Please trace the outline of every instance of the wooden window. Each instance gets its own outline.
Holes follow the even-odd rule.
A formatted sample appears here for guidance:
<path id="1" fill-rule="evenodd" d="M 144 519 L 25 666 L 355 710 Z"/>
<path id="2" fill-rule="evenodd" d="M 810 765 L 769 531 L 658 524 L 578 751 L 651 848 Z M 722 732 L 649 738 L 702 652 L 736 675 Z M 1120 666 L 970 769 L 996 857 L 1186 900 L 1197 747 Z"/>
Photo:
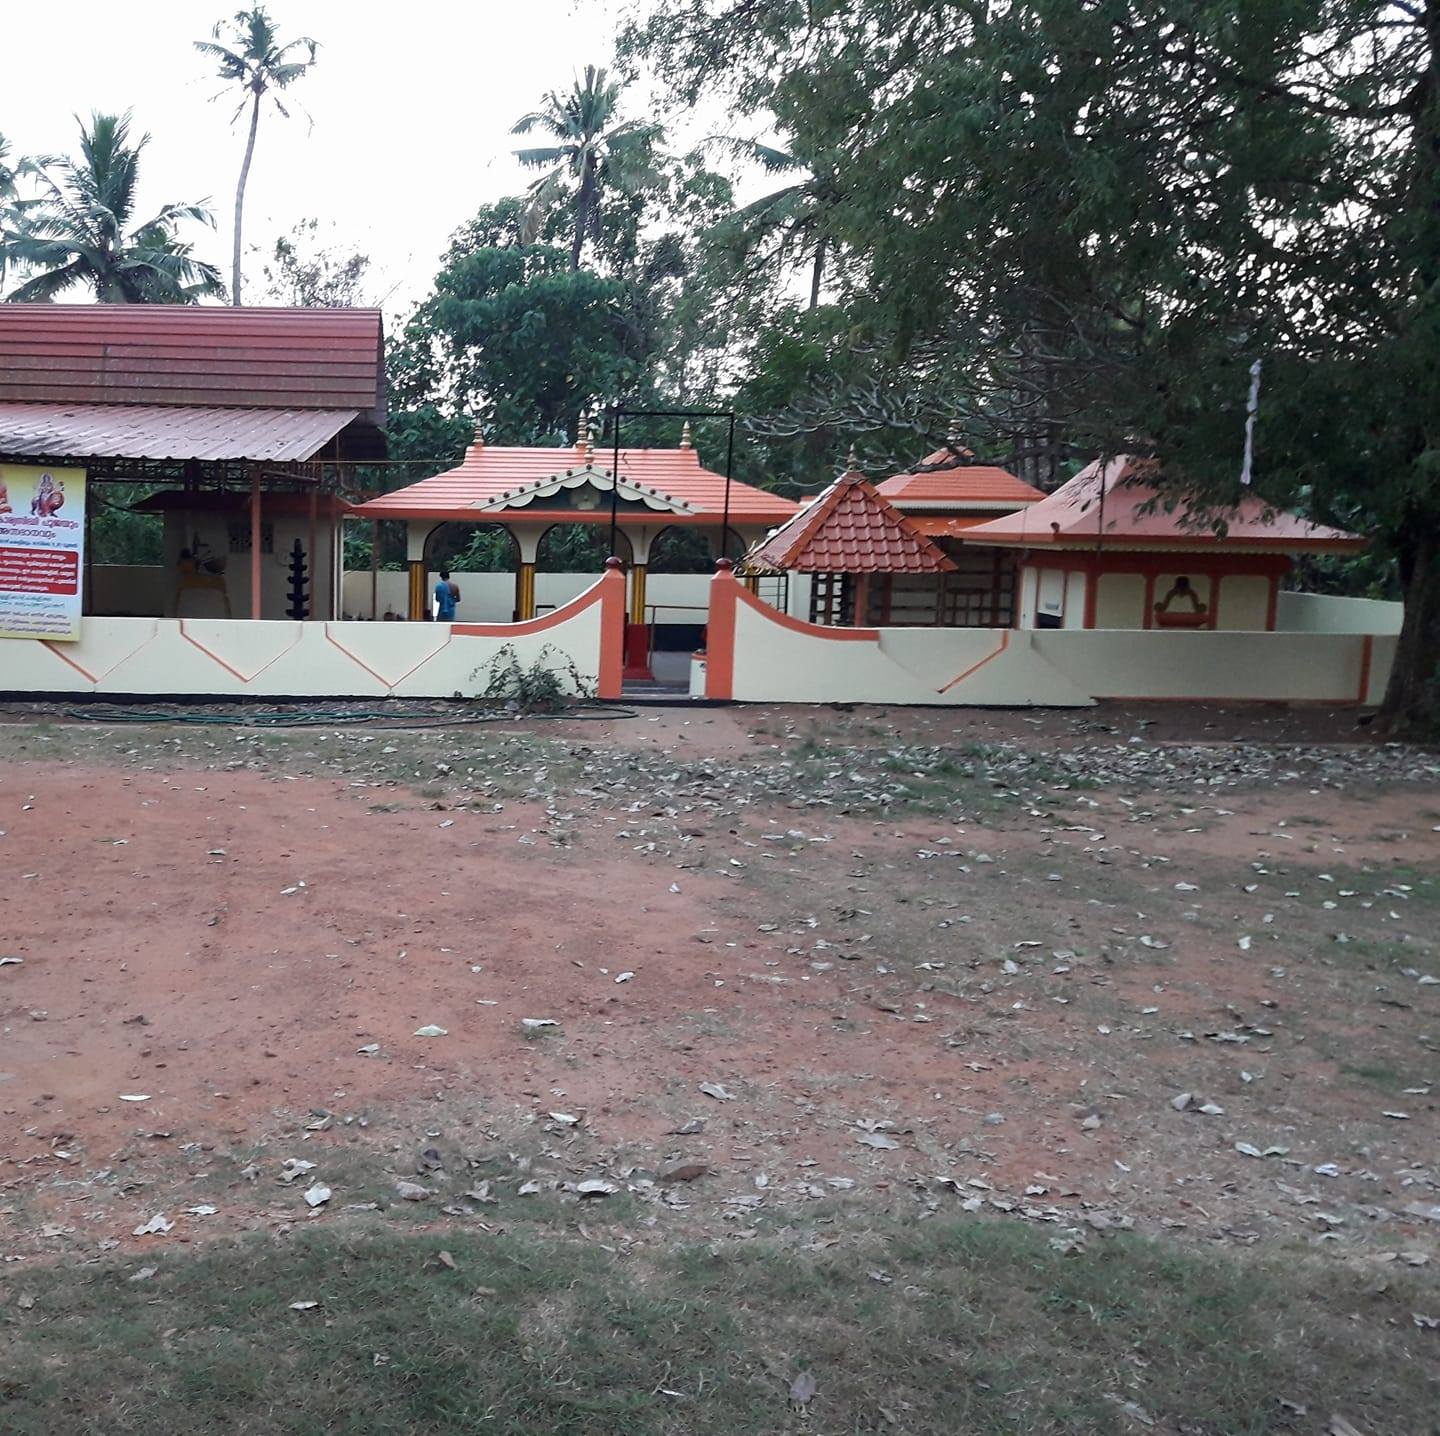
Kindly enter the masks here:
<path id="1" fill-rule="evenodd" d="M 819 573 L 812 575 L 810 605 L 810 622 L 830 626 L 849 626 L 853 621 L 854 590 L 850 574 Z"/>

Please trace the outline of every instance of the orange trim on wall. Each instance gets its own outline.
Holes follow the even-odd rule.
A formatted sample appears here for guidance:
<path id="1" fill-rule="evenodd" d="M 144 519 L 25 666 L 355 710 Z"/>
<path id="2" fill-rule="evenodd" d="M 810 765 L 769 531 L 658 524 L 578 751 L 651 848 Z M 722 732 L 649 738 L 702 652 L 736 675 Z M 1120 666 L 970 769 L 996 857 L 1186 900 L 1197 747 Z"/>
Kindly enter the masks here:
<path id="1" fill-rule="evenodd" d="M 329 643 L 388 690 L 391 690 L 439 654 L 448 644 L 448 640 L 432 650 L 393 680 L 385 677 L 373 669 L 355 654 L 336 640 L 330 631 L 330 625 L 328 621 L 324 626 L 325 637 Z"/>
<path id="2" fill-rule="evenodd" d="M 604 599 L 612 573 L 608 571 L 597 582 L 574 598 L 545 614 L 524 621 L 509 623 L 453 623 L 449 626 L 452 635 L 491 637 L 523 637 L 547 631 Z M 623 586 L 623 572 L 620 577 Z"/>
<path id="3" fill-rule="evenodd" d="M 715 701 L 731 701 L 733 697 L 733 683 L 738 596 L 743 592 L 729 568 L 718 569 L 711 581 L 709 593 L 709 608 L 706 631 L 706 667 L 705 698 Z"/>
<path id="4" fill-rule="evenodd" d="M 42 645 L 58 658 L 78 672 L 91 683 L 97 683 L 101 680 L 49 641 L 41 640 Z"/>
<path id="5" fill-rule="evenodd" d="M 92 674 L 54 642 L 47 640 L 40 640 L 41 644 L 54 655 L 92 683 L 99 684 L 120 666 L 136 656 L 156 640 L 159 634 L 158 622 L 149 637 L 134 649 L 112 664 L 100 674 Z"/>
<path id="6" fill-rule="evenodd" d="M 880 631 L 876 628 L 836 627 L 814 624 L 782 612 L 751 593 L 736 583 L 737 596 L 755 611 L 776 624 L 802 634 L 840 642 L 863 641 L 878 641 Z"/>
<path id="7" fill-rule="evenodd" d="M 1009 630 L 999 630 L 1000 641 L 997 648 L 980 659 L 937 691 L 942 694 L 947 692 L 976 671 L 1001 655 L 1008 648 L 1010 634 Z"/>
<path id="8" fill-rule="evenodd" d="M 219 666 L 243 684 L 248 684 L 299 644 L 302 636 L 298 630 L 295 637 L 291 643 L 253 673 L 247 676 L 233 667 L 190 635 L 185 626 L 186 620 L 182 618 L 177 620 L 181 637 L 204 654 Z"/>
<path id="9" fill-rule="evenodd" d="M 1360 676 L 1356 701 L 1362 705 L 1366 702 L 1372 666 L 1374 635 L 1367 635 L 1363 637 L 1361 657 Z"/>

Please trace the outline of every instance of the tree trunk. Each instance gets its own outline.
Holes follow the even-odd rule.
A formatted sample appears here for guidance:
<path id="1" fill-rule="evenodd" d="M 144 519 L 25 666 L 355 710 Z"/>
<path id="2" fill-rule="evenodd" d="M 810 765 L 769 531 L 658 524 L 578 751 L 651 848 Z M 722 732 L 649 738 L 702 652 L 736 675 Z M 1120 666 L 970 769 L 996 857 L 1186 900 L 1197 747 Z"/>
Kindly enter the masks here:
<path id="1" fill-rule="evenodd" d="M 1379 715 L 1381 729 L 1398 737 L 1432 740 L 1440 733 L 1440 516 L 1432 501 L 1415 503 L 1400 525 L 1399 568 L 1403 591 L 1404 614 L 1389 682 Z M 1415 331 L 1429 334 L 1440 317 L 1440 133 L 1440 3 L 1433 2 L 1425 8 L 1423 21 L 1428 48 L 1427 64 L 1418 89 L 1412 145 L 1414 182 L 1410 199 L 1417 223 L 1421 294 L 1418 312 L 1408 320 Z M 1426 469 L 1414 476 L 1424 493 L 1434 494 L 1437 479 Z M 1424 432 L 1416 436 L 1415 454 L 1417 465 L 1432 441 Z"/>
<path id="2" fill-rule="evenodd" d="M 1433 739 L 1440 728 L 1440 540 L 1434 525 L 1419 521 L 1412 530 L 1414 537 L 1400 553 L 1400 568 L 1403 585 L 1404 615 L 1387 689 L 1380 713 L 1382 730 L 1397 737 Z"/>
<path id="3" fill-rule="evenodd" d="M 827 242 L 823 237 L 818 240 L 814 255 L 809 305 L 809 309 L 813 310 L 818 306 L 826 258 Z"/>
<path id="4" fill-rule="evenodd" d="M 242 305 L 242 280 L 241 271 L 243 207 L 246 186 L 256 141 L 261 95 L 257 89 L 253 96 L 252 112 L 247 142 L 239 177 L 236 193 L 233 239 L 231 303 L 236 306 Z"/>
<path id="5" fill-rule="evenodd" d="M 585 235 L 590 227 L 593 208 L 596 202 L 595 183 L 593 169 L 587 161 L 576 197 L 575 227 L 572 245 L 570 268 L 572 272 L 579 270 Z"/>

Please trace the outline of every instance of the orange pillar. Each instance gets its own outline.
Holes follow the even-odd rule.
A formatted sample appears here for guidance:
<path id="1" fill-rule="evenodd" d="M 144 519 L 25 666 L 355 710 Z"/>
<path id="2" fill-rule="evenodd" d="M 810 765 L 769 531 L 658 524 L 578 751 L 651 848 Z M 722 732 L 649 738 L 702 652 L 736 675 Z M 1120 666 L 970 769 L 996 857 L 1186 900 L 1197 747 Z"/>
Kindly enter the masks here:
<path id="1" fill-rule="evenodd" d="M 722 558 L 717 563 L 717 572 L 711 580 L 706 638 L 706 684 L 705 697 L 712 700 L 729 701 L 733 696 L 736 625 L 739 587 L 733 576 L 731 560 Z"/>
<path id="2" fill-rule="evenodd" d="M 260 471 L 259 465 L 251 465 L 251 538 L 250 573 L 251 589 L 251 618 L 257 620 L 262 617 L 262 594 L 261 535 L 262 537 Z"/>
<path id="3" fill-rule="evenodd" d="M 411 621 L 421 621 L 425 616 L 426 592 L 426 562 L 422 560 L 409 560 L 408 569 L 409 582 L 407 618 Z"/>

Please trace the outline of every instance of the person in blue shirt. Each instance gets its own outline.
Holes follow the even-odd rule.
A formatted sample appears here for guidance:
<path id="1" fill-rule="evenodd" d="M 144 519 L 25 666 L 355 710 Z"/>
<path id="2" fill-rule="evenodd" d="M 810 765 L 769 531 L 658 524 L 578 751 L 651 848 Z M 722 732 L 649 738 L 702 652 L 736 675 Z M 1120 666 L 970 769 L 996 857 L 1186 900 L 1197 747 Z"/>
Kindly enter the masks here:
<path id="1" fill-rule="evenodd" d="M 456 616 L 456 611 L 460 596 L 458 585 L 453 582 L 448 569 L 440 572 L 440 580 L 434 589 L 435 620 L 441 622 L 453 622 Z"/>

